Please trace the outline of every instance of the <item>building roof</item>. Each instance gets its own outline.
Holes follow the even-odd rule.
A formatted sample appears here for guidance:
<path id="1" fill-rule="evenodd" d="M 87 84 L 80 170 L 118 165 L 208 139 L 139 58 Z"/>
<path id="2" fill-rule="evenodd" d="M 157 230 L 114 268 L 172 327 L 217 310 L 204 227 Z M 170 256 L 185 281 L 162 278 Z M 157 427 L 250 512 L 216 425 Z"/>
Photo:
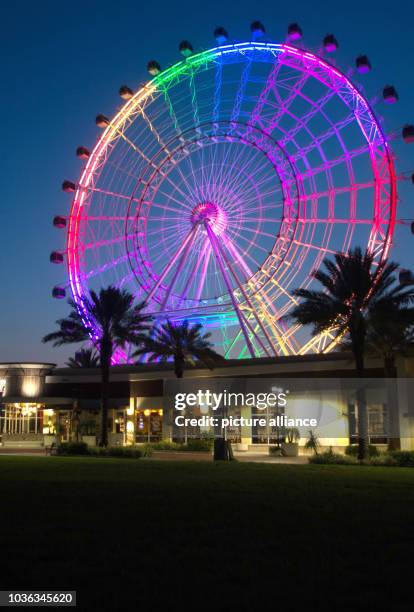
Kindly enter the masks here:
<path id="1" fill-rule="evenodd" d="M 292 356 L 272 358 L 262 358 L 235 360 L 227 360 L 217 366 L 212 371 L 201 365 L 188 366 L 185 371 L 185 378 L 206 377 L 213 377 L 264 376 L 287 375 L 301 377 L 311 373 L 315 376 L 319 372 L 341 375 L 343 371 L 351 373 L 355 366 L 352 354 L 348 352 L 334 352 L 327 354 L 316 354 L 301 356 Z M 120 365 L 111 367 L 111 381 L 135 381 L 158 380 L 175 378 L 173 363 L 145 363 L 136 365 Z M 66 368 L 54 369 L 47 377 L 47 383 L 75 383 L 90 382 L 100 380 L 101 373 L 99 368 Z M 367 359 L 367 368 L 373 370 L 382 370 L 383 365 L 381 359 Z"/>

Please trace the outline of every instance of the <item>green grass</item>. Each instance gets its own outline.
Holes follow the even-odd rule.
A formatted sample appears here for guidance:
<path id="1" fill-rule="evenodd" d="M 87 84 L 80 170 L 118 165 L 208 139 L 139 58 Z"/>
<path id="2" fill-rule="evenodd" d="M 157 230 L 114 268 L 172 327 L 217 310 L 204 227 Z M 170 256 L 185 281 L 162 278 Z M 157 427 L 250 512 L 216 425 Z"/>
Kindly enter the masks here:
<path id="1" fill-rule="evenodd" d="M 225 464 L 139 460 L 54 457 L 0 457 L 0 550 L 3 568 L 0 576 L 2 589 L 77 589 L 80 610 L 138 609 L 144 600 L 150 601 L 145 610 L 168 608 L 175 602 L 181 608 L 212 604 L 216 609 L 246 607 L 256 611 L 262 602 L 277 609 L 282 593 L 286 593 L 295 607 L 316 610 L 328 604 L 333 609 L 372 609 L 390 599 L 393 610 L 413 609 L 403 603 L 403 591 L 413 583 L 414 534 L 412 529 L 414 510 L 414 469 L 370 467 L 269 465 L 241 463 Z M 224 587 L 224 595 L 216 594 Z"/>

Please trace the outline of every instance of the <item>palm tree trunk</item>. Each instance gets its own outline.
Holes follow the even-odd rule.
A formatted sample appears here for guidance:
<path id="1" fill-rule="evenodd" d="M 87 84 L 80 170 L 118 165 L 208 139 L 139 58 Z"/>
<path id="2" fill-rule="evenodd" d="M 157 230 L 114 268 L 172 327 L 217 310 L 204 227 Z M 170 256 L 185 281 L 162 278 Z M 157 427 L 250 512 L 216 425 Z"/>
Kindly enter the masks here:
<path id="1" fill-rule="evenodd" d="M 369 456 L 368 423 L 368 413 L 366 399 L 365 385 L 363 381 L 365 372 L 363 344 L 363 338 L 359 337 L 358 331 L 352 338 L 354 356 L 355 360 L 357 377 L 360 379 L 357 389 L 356 398 L 357 402 L 358 418 L 358 459 L 361 461 L 367 460 Z"/>
<path id="2" fill-rule="evenodd" d="M 214 461 L 228 461 L 234 458 L 230 442 L 227 439 L 226 429 L 222 425 L 223 421 L 228 415 L 227 407 L 223 405 L 220 411 L 219 418 L 219 428 L 220 436 L 214 438 Z"/>
<path id="3" fill-rule="evenodd" d="M 398 391 L 396 378 L 397 376 L 396 372 L 394 355 L 384 356 L 384 371 L 387 381 L 387 397 L 388 419 L 389 429 L 388 450 L 399 450 L 400 448 L 399 426 L 398 419 Z"/>
<path id="4" fill-rule="evenodd" d="M 108 446 L 108 414 L 109 392 L 110 367 L 112 356 L 112 343 L 110 339 L 103 337 L 101 341 L 101 352 L 100 356 L 101 368 L 101 429 L 99 446 L 104 447 Z"/>
<path id="5" fill-rule="evenodd" d="M 174 360 L 174 368 L 175 374 L 177 378 L 182 378 L 184 373 L 185 363 L 185 362 L 184 358 L 180 357 L 175 357 Z"/>
<path id="6" fill-rule="evenodd" d="M 108 446 L 108 406 L 109 384 L 109 367 L 103 366 L 101 368 L 102 375 L 101 390 L 101 433 L 100 437 L 99 446 L 104 447 Z"/>

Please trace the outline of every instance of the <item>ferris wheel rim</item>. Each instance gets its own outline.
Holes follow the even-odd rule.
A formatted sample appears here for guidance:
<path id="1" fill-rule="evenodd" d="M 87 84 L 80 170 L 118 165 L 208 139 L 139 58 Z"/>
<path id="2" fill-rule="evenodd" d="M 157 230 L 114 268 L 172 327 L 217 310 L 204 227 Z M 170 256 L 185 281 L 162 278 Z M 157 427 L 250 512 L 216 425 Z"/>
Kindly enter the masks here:
<path id="1" fill-rule="evenodd" d="M 93 322 L 87 321 L 88 317 L 83 305 L 83 300 L 88 294 L 88 289 L 82 277 L 82 253 L 78 253 L 76 246 L 78 234 L 81 222 L 80 214 L 89 185 L 93 183 L 95 175 L 105 157 L 107 148 L 116 136 L 116 131 L 121 123 L 149 96 L 155 92 L 159 84 L 180 75 L 184 74 L 189 65 L 197 66 L 205 61 L 209 63 L 221 54 L 238 53 L 244 50 L 267 50 L 278 54 L 286 52 L 298 55 L 310 61 L 315 61 L 343 80 L 365 107 L 378 131 L 386 154 L 386 162 L 390 177 L 389 216 L 382 248 L 379 252 L 379 262 L 387 257 L 395 224 L 396 208 L 396 179 L 393 161 L 386 137 L 378 120 L 371 106 L 365 97 L 355 86 L 346 75 L 324 59 L 320 58 L 316 55 L 289 45 L 278 43 L 262 43 L 247 42 L 221 46 L 197 53 L 189 58 L 180 61 L 165 70 L 138 90 L 134 96 L 126 103 L 110 122 L 94 148 L 81 176 L 74 198 L 69 221 L 67 243 L 67 255 L 69 281 L 74 299 L 84 316 L 87 324 L 93 329 Z M 374 251 L 375 245 L 371 239 L 367 247 Z"/>

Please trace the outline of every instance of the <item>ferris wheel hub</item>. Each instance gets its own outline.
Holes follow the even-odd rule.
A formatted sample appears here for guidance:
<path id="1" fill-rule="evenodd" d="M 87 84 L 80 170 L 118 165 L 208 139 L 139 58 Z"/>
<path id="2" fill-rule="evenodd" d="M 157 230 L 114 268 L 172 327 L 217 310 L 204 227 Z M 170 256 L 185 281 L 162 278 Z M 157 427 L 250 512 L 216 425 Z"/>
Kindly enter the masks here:
<path id="1" fill-rule="evenodd" d="M 200 224 L 204 225 L 208 221 L 210 226 L 216 235 L 221 235 L 227 227 L 227 214 L 221 207 L 214 203 L 209 201 L 205 201 L 197 204 L 193 209 L 191 215 L 191 222 L 193 225 Z"/>

